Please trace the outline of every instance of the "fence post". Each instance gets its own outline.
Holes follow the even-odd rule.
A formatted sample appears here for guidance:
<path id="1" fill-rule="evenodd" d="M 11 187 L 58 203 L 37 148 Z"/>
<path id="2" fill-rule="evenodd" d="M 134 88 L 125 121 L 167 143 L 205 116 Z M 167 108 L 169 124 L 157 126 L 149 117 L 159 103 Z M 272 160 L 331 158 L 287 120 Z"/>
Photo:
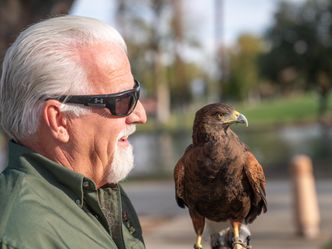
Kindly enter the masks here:
<path id="1" fill-rule="evenodd" d="M 312 239 L 319 235 L 319 229 L 320 217 L 318 204 L 317 195 L 315 187 L 315 179 L 314 181 L 312 162 L 308 156 L 304 155 L 297 155 L 291 160 L 290 165 L 292 175 L 293 189 L 293 199 L 294 211 L 297 233 L 301 236 Z"/>

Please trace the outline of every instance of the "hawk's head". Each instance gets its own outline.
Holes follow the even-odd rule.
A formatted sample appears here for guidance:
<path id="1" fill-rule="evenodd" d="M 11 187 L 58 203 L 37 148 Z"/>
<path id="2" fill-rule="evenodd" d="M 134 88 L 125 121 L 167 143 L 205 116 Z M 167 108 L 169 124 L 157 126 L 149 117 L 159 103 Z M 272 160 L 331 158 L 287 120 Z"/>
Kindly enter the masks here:
<path id="1" fill-rule="evenodd" d="M 248 126 L 248 122 L 245 116 L 237 111 L 231 106 L 226 104 L 220 103 L 210 104 L 205 106 L 196 112 L 193 130 L 194 133 L 203 133 L 203 132 L 207 133 L 218 132 L 223 129 L 223 130 L 227 130 L 230 125 L 236 123 L 242 123 Z"/>

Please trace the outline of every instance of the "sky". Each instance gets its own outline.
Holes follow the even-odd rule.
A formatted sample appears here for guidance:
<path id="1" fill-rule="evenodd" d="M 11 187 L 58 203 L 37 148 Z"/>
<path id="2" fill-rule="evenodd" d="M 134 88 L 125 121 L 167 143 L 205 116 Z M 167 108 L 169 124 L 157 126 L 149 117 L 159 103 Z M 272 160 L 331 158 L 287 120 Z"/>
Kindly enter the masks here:
<path id="1" fill-rule="evenodd" d="M 93 0 L 95 1 L 87 0 L 75 0 L 71 10 L 71 14 L 76 15 L 84 16 L 88 16 L 96 18 L 106 22 L 111 22 L 113 21 L 111 17 L 110 18 L 110 13 L 112 13 L 114 6 L 114 0 Z"/>
<path id="2" fill-rule="evenodd" d="M 258 36 L 262 35 L 267 28 L 272 22 L 274 13 L 280 0 L 219 0 L 223 2 L 222 9 L 222 16 L 219 18 L 222 25 L 218 30 L 222 30 L 217 36 L 214 24 L 215 12 L 215 0 L 183 0 L 184 8 L 183 8 L 184 30 L 192 37 L 198 38 L 203 50 L 185 49 L 182 52 L 186 58 L 195 61 L 205 61 L 205 56 L 202 57 L 202 51 L 209 58 L 215 54 L 215 48 L 221 45 L 229 47 L 233 45 L 241 34 L 246 33 L 250 33 Z M 94 17 L 109 23 L 115 25 L 114 19 L 111 13 L 114 13 L 116 0 L 76 0 L 70 14 Z M 289 2 L 302 2 L 306 0 L 286 0 Z"/>
<path id="3" fill-rule="evenodd" d="M 271 23 L 272 13 L 274 9 L 276 0 L 224 0 L 224 18 L 222 18 L 223 24 L 223 39 L 226 44 L 233 44 L 239 34 L 245 31 L 249 31 L 253 33 L 260 34 L 269 23 Z M 213 20 L 214 16 L 214 10 L 213 0 L 184 0 L 185 6 L 191 6 L 183 11 L 189 23 L 188 24 L 188 30 L 191 26 L 195 26 L 194 31 L 198 29 L 202 36 L 213 38 L 214 32 Z M 93 0 L 93 4 L 91 0 L 76 0 L 71 13 L 75 15 L 91 16 L 110 23 L 114 21 L 110 15 L 113 11 L 115 6 L 112 0 Z"/>
<path id="4" fill-rule="evenodd" d="M 280 0 L 223 0 L 223 9 L 224 17 L 220 19 L 223 21 L 222 34 L 222 39 L 225 44 L 230 45 L 234 43 L 239 35 L 244 32 L 248 32 L 259 35 L 263 33 L 266 28 L 271 24 L 274 12 L 277 5 Z M 188 25 L 189 29 L 195 26 L 194 30 L 200 32 L 205 37 L 210 36 L 212 40 L 214 36 L 214 30 L 213 21 L 214 15 L 213 8 L 214 10 L 213 0 L 184 0 L 185 6 L 189 6 L 184 9 L 184 14 L 187 18 L 189 23 Z M 95 17 L 99 19 L 113 24 L 114 22 L 110 13 L 114 12 L 115 3 L 114 5 L 115 0 L 76 0 L 71 12 L 71 14 Z M 304 0 L 287 0 L 290 2 L 300 2 Z"/>

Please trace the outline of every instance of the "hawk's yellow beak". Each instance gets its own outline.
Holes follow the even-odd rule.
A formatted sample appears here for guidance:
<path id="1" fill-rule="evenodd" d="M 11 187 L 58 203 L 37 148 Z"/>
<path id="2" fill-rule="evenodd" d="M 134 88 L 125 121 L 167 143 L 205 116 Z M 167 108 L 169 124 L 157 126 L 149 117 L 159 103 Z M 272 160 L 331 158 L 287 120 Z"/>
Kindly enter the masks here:
<path id="1" fill-rule="evenodd" d="M 231 124 L 234 123 L 242 123 L 246 125 L 247 128 L 248 126 L 248 121 L 246 117 L 242 114 L 237 111 L 232 111 L 234 112 L 230 115 L 228 121 L 227 119 L 227 123 Z"/>

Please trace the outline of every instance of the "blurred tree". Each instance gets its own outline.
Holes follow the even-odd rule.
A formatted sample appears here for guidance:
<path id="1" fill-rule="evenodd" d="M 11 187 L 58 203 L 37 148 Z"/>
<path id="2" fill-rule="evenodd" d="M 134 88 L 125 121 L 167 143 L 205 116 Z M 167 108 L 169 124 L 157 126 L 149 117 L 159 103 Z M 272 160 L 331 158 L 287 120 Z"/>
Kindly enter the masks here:
<path id="1" fill-rule="evenodd" d="M 31 24 L 47 17 L 64 14 L 67 14 L 74 0 L 0 0 L 0 57 L 2 61 L 3 56 L 7 47 L 13 42 L 20 31 L 27 26 Z"/>
<path id="2" fill-rule="evenodd" d="M 235 46 L 231 49 L 228 52 L 229 63 L 228 67 L 228 76 L 226 84 L 224 86 L 224 95 L 228 97 L 243 101 L 244 100 L 248 100 L 248 98 L 253 96 L 256 87 L 257 91 L 257 87 L 260 80 L 258 73 L 259 70 L 258 65 L 258 59 L 261 54 L 263 50 L 263 41 L 255 36 L 247 34 L 242 34 L 239 38 Z"/>
<path id="3" fill-rule="evenodd" d="M 281 84 L 281 89 L 286 92 L 291 88 L 303 88 L 307 89 L 313 87 L 317 89 L 320 95 L 320 115 L 323 115 L 327 109 L 327 97 L 332 85 L 332 1 L 328 0 L 308 0 L 302 4 L 298 4 L 285 2 L 281 2 L 274 18 L 274 22 L 266 34 L 266 37 L 269 42 L 270 49 L 268 53 L 262 57 L 261 63 L 263 74 L 270 79 Z"/>
<path id="4" fill-rule="evenodd" d="M 163 123 L 167 121 L 172 108 L 188 104 L 191 99 L 191 82 L 196 77 L 202 77 L 202 70 L 191 63 L 187 62 L 184 56 L 184 50 L 191 46 L 196 48 L 200 45 L 191 37 L 187 37 L 184 31 L 183 24 L 183 4 L 182 0 L 169 0 L 165 1 L 159 0 L 118 0 L 117 20 L 119 28 L 126 40 L 134 74 L 138 76 L 141 81 L 144 82 L 145 92 L 149 97 L 154 97 L 157 101 L 157 118 L 159 122 Z"/>
<path id="5" fill-rule="evenodd" d="M 135 0 L 118 0 L 118 6 L 116 14 L 117 27 L 125 39 L 128 47 L 128 51 L 134 75 L 137 75 L 138 79 L 144 83 L 144 93 L 148 96 L 155 96 L 155 83 L 153 71 L 154 59 L 150 46 L 150 41 L 153 27 L 150 25 L 152 16 L 151 12 L 152 12 L 149 0 L 133 1 Z M 141 9 L 138 13 L 137 9 Z M 144 12 L 144 16 L 140 15 Z"/>
<path id="6" fill-rule="evenodd" d="M 191 97 L 190 95 L 189 80 L 187 76 L 187 66 L 185 62 L 183 57 L 183 53 L 182 48 L 183 50 L 184 43 L 186 43 L 185 38 L 183 27 L 183 5 L 182 1 L 176 0 L 171 1 L 173 12 L 171 23 L 173 32 L 172 33 L 173 38 L 174 42 L 174 54 L 173 75 L 175 76 L 172 81 L 172 96 L 176 105 L 184 106 L 190 101 Z"/>
<path id="7" fill-rule="evenodd" d="M 163 53 L 161 45 L 161 39 L 162 35 L 161 34 L 162 12 L 165 7 L 166 2 L 161 0 L 152 0 L 153 18 L 153 25 L 152 32 L 151 47 L 153 51 L 154 57 L 154 74 L 156 86 L 157 106 L 157 120 L 161 123 L 166 123 L 170 116 L 170 96 L 169 87 L 166 76 L 165 67 L 163 61 Z"/>
<path id="8" fill-rule="evenodd" d="M 147 83 L 145 86 L 149 87 L 148 92 L 150 96 L 152 95 L 156 100 L 157 113 L 156 114 L 158 122 L 164 123 L 168 120 L 170 113 L 170 105 L 169 88 L 166 75 L 166 69 L 164 61 L 163 45 L 162 40 L 165 36 L 165 32 L 163 28 L 164 15 L 170 7 L 169 1 L 153 0 L 144 0 L 140 1 L 126 0 L 118 0 L 118 6 L 117 17 L 121 32 L 125 38 L 127 43 L 133 69 L 135 75 L 139 75 L 140 79 Z M 137 9 L 141 9 L 138 13 Z"/>

